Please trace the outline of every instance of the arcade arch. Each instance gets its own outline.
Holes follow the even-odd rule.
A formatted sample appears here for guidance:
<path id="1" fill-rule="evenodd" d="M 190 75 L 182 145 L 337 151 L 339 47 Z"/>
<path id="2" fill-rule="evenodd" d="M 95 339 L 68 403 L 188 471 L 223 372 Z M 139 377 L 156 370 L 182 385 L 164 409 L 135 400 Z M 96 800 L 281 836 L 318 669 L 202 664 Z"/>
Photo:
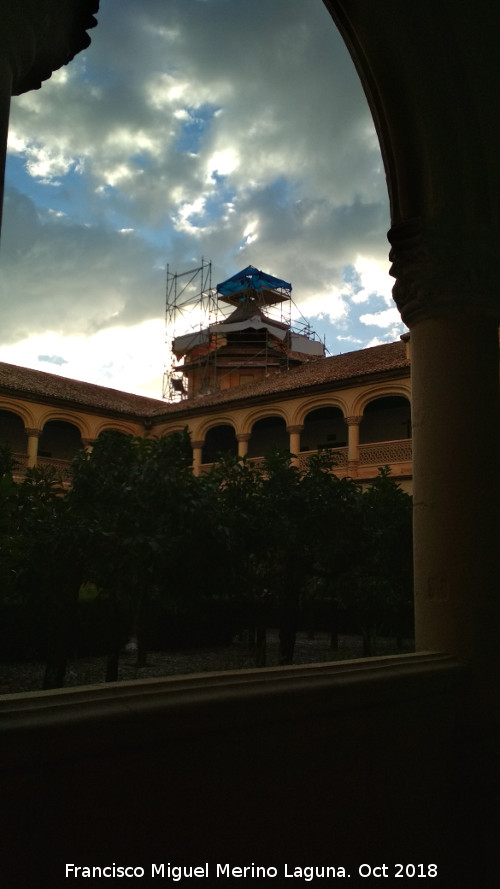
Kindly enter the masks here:
<path id="1" fill-rule="evenodd" d="M 83 448 L 82 437 L 80 431 L 76 425 L 66 420 L 56 419 L 52 419 L 47 421 L 44 425 L 39 439 L 38 448 L 38 458 L 48 458 L 66 461 L 71 461 L 77 452 Z"/>
<path id="2" fill-rule="evenodd" d="M 25 430 L 25 425 L 21 416 L 16 412 L 4 409 L 0 409 L 0 440 L 2 444 L 7 445 L 13 455 L 21 456 L 25 456 L 27 451 L 27 442 Z"/>
<path id="3" fill-rule="evenodd" d="M 36 424 L 34 413 L 30 410 L 26 404 L 22 403 L 18 403 L 12 399 L 5 399 L 0 400 L 0 411 L 4 411 L 10 414 L 13 414 L 21 419 L 25 427 L 34 427 Z"/>
<path id="4" fill-rule="evenodd" d="M 215 462 L 223 454 L 231 454 L 237 456 L 238 452 L 238 444 L 234 428 L 231 424 L 226 423 L 216 425 L 209 428 L 206 433 L 202 451 L 202 463 L 206 464 Z"/>
<path id="5" fill-rule="evenodd" d="M 115 431 L 120 432 L 125 435 L 137 435 L 141 432 L 131 423 L 126 423 L 118 421 L 106 421 L 98 424 L 95 429 L 94 433 L 90 438 L 95 439 L 105 431 Z"/>
<path id="6" fill-rule="evenodd" d="M 366 404 L 360 424 L 360 444 L 385 441 L 394 441 L 411 438 L 411 408 L 409 400 L 402 396 L 390 395 L 372 399 Z"/>
<path id="7" fill-rule="evenodd" d="M 248 445 L 248 457 L 251 458 L 263 457 L 270 448 L 274 446 L 280 447 L 288 450 L 290 447 L 290 440 L 285 419 L 281 416 L 277 415 L 269 415 L 259 418 L 252 424 L 251 435 Z"/>
<path id="8" fill-rule="evenodd" d="M 347 446 L 347 428 L 342 410 L 338 407 L 332 406 L 323 406 L 309 411 L 304 417 L 300 451 L 314 451 L 326 448 L 338 448 Z"/>

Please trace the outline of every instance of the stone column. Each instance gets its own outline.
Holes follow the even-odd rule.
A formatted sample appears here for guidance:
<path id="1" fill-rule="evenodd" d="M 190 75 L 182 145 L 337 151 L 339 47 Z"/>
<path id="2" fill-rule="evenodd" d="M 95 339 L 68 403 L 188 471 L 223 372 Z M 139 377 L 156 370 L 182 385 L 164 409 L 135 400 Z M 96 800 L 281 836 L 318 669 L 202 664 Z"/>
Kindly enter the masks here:
<path id="1" fill-rule="evenodd" d="M 496 275 L 488 276 L 471 247 L 470 253 L 453 243 L 447 256 L 446 241 L 436 249 L 423 237 L 416 224 L 390 231 L 394 275 L 398 279 L 393 292 L 405 322 L 411 330 L 412 354 L 412 410 L 414 494 L 414 549 L 416 640 L 417 648 L 450 652 L 476 668 L 481 692 L 489 682 L 498 684 L 499 613 L 498 572 L 498 324 L 500 313 Z"/>
<path id="2" fill-rule="evenodd" d="M 7 143 L 12 86 L 12 74 L 10 66 L 5 58 L 0 58 L 0 229 L 1 227 L 4 185 L 6 156 L 7 152 Z M 0 54 L 2 49 L 0 45 Z"/>
<path id="3" fill-rule="evenodd" d="M 90 39 L 86 31 L 97 24 L 93 14 L 98 8 L 98 0 L 66 0 L 62 3 L 55 3 L 50 0 L 25 0 L 25 2 L 1 3 L 0 51 L 0 224 L 3 191 L 7 135 L 11 95 L 18 95 L 41 86 L 42 81 L 50 77 L 52 71 L 71 61 L 76 54 L 89 45 Z"/>
<path id="4" fill-rule="evenodd" d="M 82 438 L 81 440 L 83 449 L 89 454 L 92 452 L 94 445 L 95 441 L 94 439 Z"/>
<path id="5" fill-rule="evenodd" d="M 248 444 L 251 437 L 251 433 L 238 433 L 236 437 L 238 444 L 238 457 L 241 458 L 245 457 L 248 453 Z"/>
<path id="6" fill-rule="evenodd" d="M 27 447 L 27 451 L 28 459 L 27 464 L 29 468 L 37 465 L 38 442 L 42 433 L 42 429 L 25 427 L 25 432 L 28 438 Z"/>
<path id="7" fill-rule="evenodd" d="M 2 26 L 0 32 L 0 226 L 2 211 L 7 143 L 11 96 L 40 86 L 39 74 L 45 78 L 50 75 L 50 63 L 45 57 L 44 75 L 37 69 L 40 61 L 37 55 L 36 32 L 41 23 L 39 16 L 33 15 L 33 10 L 19 4 L 2 4 Z M 46 33 L 42 42 L 46 45 Z M 43 47 L 47 54 L 47 46 Z"/>
<path id="8" fill-rule="evenodd" d="M 204 444 L 204 440 L 198 441 L 192 441 L 191 444 L 193 452 L 193 462 L 192 466 L 194 475 L 198 477 L 201 473 L 202 457 L 202 451 Z"/>
<path id="9" fill-rule="evenodd" d="M 300 425 L 287 426 L 287 432 L 289 433 L 290 439 L 289 450 L 293 456 L 292 461 L 293 465 L 299 466 L 300 460 L 301 434 L 304 428 L 304 424 Z"/>
<path id="10" fill-rule="evenodd" d="M 348 475 L 355 479 L 358 475 L 359 465 L 359 425 L 362 419 L 362 416 L 350 416 L 345 418 L 345 421 L 348 427 Z"/>

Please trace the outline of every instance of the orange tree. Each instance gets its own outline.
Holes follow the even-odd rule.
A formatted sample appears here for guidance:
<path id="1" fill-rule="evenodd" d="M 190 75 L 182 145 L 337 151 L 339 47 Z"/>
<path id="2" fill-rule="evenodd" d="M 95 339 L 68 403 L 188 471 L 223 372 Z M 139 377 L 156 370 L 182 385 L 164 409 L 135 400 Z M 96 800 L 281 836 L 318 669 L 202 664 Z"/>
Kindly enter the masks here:
<path id="1" fill-rule="evenodd" d="M 67 660 L 72 646 L 80 581 L 80 539 L 59 474 L 50 467 L 29 468 L 22 482 L 16 485 L 15 504 L 11 524 L 15 611 L 22 612 L 30 624 L 37 627 L 36 635 L 32 633 L 36 654 L 45 654 L 46 664 L 43 682 L 43 688 L 57 687 L 63 684 Z"/>
<path id="2" fill-rule="evenodd" d="M 168 575 L 172 587 L 178 586 L 183 545 L 187 545 L 185 514 L 194 480 L 190 468 L 191 450 L 187 433 L 177 433 L 161 438 L 134 437 L 111 431 L 100 436 L 90 454 L 81 453 L 73 463 L 72 486 L 67 498 L 81 519 L 86 539 L 84 562 L 84 579 L 95 583 L 100 592 L 107 632 L 108 652 L 105 681 L 117 680 L 120 650 L 128 635 L 135 631 L 139 640 L 139 659 L 144 662 L 148 607 L 157 589 L 163 586 Z"/>
<path id="3" fill-rule="evenodd" d="M 377 476 L 362 495 L 360 502 L 361 509 L 357 545 L 357 557 L 346 573 L 345 588 L 341 596 L 341 603 L 354 618 L 363 634 L 364 655 L 368 656 L 374 653 L 377 635 L 383 630 L 401 636 L 403 631 L 412 634 L 413 602 L 412 522 L 412 499 L 390 476 L 390 467 L 382 467 Z"/>

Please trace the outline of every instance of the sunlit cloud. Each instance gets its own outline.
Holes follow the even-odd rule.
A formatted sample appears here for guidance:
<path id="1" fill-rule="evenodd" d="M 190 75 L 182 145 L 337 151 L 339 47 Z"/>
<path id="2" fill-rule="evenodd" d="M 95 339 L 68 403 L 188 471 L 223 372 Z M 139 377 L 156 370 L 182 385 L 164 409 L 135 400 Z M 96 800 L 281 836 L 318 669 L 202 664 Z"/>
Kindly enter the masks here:
<path id="1" fill-rule="evenodd" d="M 397 323 L 401 323 L 401 317 L 397 308 L 395 307 L 376 313 L 368 313 L 360 315 L 359 319 L 362 324 L 381 327 L 382 328 L 388 328 Z"/>
<path id="2" fill-rule="evenodd" d="M 169 5 L 152 0 L 110 0 L 102 5 L 90 47 L 37 90 L 12 99 L 6 198 L 0 257 L 0 292 L 3 307 L 1 345 L 22 362 L 44 355 L 64 358 L 64 373 L 85 374 L 119 388 L 135 387 L 134 379 L 154 378 L 143 341 L 164 324 L 165 265 L 178 272 L 212 259 L 214 284 L 251 263 L 293 283 L 293 297 L 301 314 L 321 322 L 334 347 L 367 345 L 374 325 L 384 342 L 402 329 L 392 301 L 387 255 L 388 201 L 380 153 L 366 101 L 348 53 L 323 4 L 291 0 L 242 0 L 229 6 L 216 0 L 173 0 Z M 138 341 L 134 362 L 126 358 L 130 344 L 129 329 Z M 106 342 L 107 358 L 101 355 L 99 342 Z M 53 346 L 43 337 L 56 336 Z M 328 93 L 328 107 L 320 98 Z"/>

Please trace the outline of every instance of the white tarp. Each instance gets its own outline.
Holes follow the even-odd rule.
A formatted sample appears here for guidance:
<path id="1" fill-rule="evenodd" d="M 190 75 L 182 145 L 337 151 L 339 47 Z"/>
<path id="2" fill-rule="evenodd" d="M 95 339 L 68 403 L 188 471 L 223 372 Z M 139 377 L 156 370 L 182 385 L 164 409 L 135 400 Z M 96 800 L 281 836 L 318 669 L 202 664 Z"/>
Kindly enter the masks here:
<path id="1" fill-rule="evenodd" d="M 265 329 L 269 331 L 272 335 L 281 340 L 284 340 L 287 334 L 287 329 L 283 327 L 273 325 L 272 321 L 267 322 L 263 321 L 261 316 L 256 315 L 239 322 L 232 322 L 218 324 L 211 328 L 211 333 L 230 333 L 240 331 L 251 328 L 256 330 Z"/>
<path id="2" fill-rule="evenodd" d="M 323 356 L 324 352 L 324 348 L 322 343 L 308 338 L 307 336 L 301 334 L 291 333 L 291 351 L 309 355 Z"/>

